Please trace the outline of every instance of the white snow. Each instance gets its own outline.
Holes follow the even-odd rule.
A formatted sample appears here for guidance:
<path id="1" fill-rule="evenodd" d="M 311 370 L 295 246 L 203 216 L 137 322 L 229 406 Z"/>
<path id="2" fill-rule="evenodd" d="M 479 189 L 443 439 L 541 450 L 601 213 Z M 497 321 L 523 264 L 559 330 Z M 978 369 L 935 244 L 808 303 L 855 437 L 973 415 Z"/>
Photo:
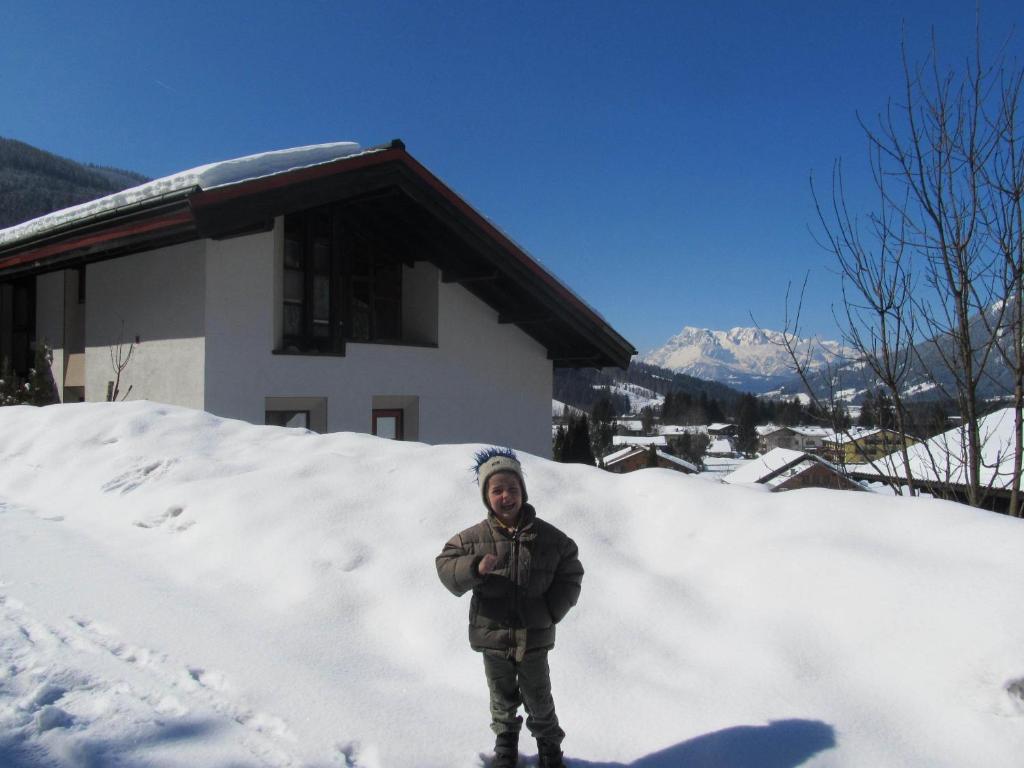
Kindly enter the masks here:
<path id="1" fill-rule="evenodd" d="M 361 768 L 470 768 L 492 743 L 482 665 L 465 638 L 468 598 L 453 598 L 436 579 L 434 559 L 447 537 L 482 518 L 483 508 L 469 468 L 476 446 L 397 443 L 357 434 L 322 434 L 245 424 L 179 408 L 134 402 L 0 408 L 0 766 L 357 766 Z M 623 476 L 523 455 L 528 489 L 541 515 L 576 538 L 587 573 L 579 606 L 563 621 L 551 660 L 554 690 L 573 768 L 975 766 L 1014 768 L 1024 752 L 1024 623 L 1019 596 L 1024 577 L 1024 522 L 942 501 L 812 489 L 776 494 L 654 468 Z"/>
<path id="2" fill-rule="evenodd" d="M 75 206 L 64 209 L 0 230 L 0 247 L 46 232 L 117 211 L 137 206 L 192 189 L 207 190 L 330 162 L 363 152 L 358 144 L 351 142 L 336 142 L 265 152 L 204 165 L 154 180 L 132 188 Z"/>

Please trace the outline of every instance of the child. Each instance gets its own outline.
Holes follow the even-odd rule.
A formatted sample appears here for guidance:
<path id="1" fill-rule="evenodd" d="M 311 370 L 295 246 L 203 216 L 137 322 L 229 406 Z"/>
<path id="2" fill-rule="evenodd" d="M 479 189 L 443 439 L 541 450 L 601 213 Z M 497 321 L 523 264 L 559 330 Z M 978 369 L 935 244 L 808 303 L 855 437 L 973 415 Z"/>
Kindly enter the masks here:
<path id="1" fill-rule="evenodd" d="M 541 768 L 565 768 L 560 745 L 565 735 L 558 722 L 552 697 L 547 656 L 555 641 L 555 626 L 578 600 L 583 573 L 576 544 L 560 530 L 538 518 L 528 499 L 520 463 L 513 450 L 493 448 L 476 453 L 476 474 L 488 517 L 451 538 L 435 561 L 441 582 L 457 597 L 472 589 L 469 613 L 469 638 L 472 648 L 482 653 L 489 690 L 492 728 L 496 735 L 494 768 L 515 768 L 518 758 L 518 739 L 523 719 L 516 714 L 521 702 L 527 713 L 526 725 L 537 740 Z"/>

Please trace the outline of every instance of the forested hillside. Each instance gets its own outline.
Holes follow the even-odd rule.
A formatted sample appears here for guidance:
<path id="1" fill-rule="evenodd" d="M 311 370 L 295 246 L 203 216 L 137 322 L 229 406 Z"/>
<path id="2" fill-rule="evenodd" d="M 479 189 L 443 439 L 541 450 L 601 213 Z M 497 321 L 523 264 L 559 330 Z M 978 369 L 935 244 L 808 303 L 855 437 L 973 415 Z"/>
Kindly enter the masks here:
<path id="1" fill-rule="evenodd" d="M 556 370 L 554 381 L 554 399 L 577 407 L 589 412 L 596 401 L 607 394 L 603 388 L 612 388 L 619 384 L 635 384 L 661 396 L 671 392 L 698 398 L 702 395 L 731 408 L 741 397 L 741 393 L 723 384 L 704 380 L 633 360 L 626 370 L 613 368 L 595 369 L 589 368 Z M 628 404 L 616 403 L 615 411 L 624 412 Z"/>
<path id="2" fill-rule="evenodd" d="M 146 182 L 147 178 L 139 174 L 122 170 L 79 163 L 39 149 L 20 141 L 0 137 L 0 229 L 61 209 L 113 193 Z"/>

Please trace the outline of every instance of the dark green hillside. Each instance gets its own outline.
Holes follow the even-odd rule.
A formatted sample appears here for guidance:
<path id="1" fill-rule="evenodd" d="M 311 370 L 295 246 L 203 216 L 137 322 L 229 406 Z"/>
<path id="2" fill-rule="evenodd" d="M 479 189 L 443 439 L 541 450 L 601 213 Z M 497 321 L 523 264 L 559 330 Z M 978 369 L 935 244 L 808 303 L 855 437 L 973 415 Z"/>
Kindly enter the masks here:
<path id="1" fill-rule="evenodd" d="M 611 387 L 618 383 L 635 384 L 663 395 L 670 392 L 687 395 L 698 400 L 703 396 L 709 400 L 715 400 L 728 410 L 742 397 L 741 393 L 723 384 L 704 380 L 633 360 L 626 371 L 617 368 L 594 369 L 556 369 L 554 380 L 554 399 L 577 407 L 589 412 L 595 402 L 605 394 L 601 387 Z M 621 403 L 615 403 L 616 411 L 621 411 Z"/>
<path id="2" fill-rule="evenodd" d="M 148 178 L 132 172 L 79 163 L 36 148 L 17 140 L 0 138 L 0 229 L 64 208 L 108 195 L 145 182 Z"/>

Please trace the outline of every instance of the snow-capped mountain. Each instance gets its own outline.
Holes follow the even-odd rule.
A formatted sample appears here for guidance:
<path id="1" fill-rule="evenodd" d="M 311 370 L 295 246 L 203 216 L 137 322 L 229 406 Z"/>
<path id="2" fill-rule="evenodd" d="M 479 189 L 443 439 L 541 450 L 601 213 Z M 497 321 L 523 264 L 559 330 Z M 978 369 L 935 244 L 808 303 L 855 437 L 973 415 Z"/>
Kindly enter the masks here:
<path id="1" fill-rule="evenodd" d="M 783 333 L 778 331 L 738 327 L 725 331 L 686 326 L 663 346 L 649 352 L 642 358 L 644 362 L 707 380 L 717 381 L 741 390 L 762 393 L 794 385 L 792 362 L 783 344 Z M 802 357 L 809 354 L 811 368 L 818 368 L 842 355 L 842 346 L 839 342 L 814 339 L 799 339 L 797 348 Z"/>

